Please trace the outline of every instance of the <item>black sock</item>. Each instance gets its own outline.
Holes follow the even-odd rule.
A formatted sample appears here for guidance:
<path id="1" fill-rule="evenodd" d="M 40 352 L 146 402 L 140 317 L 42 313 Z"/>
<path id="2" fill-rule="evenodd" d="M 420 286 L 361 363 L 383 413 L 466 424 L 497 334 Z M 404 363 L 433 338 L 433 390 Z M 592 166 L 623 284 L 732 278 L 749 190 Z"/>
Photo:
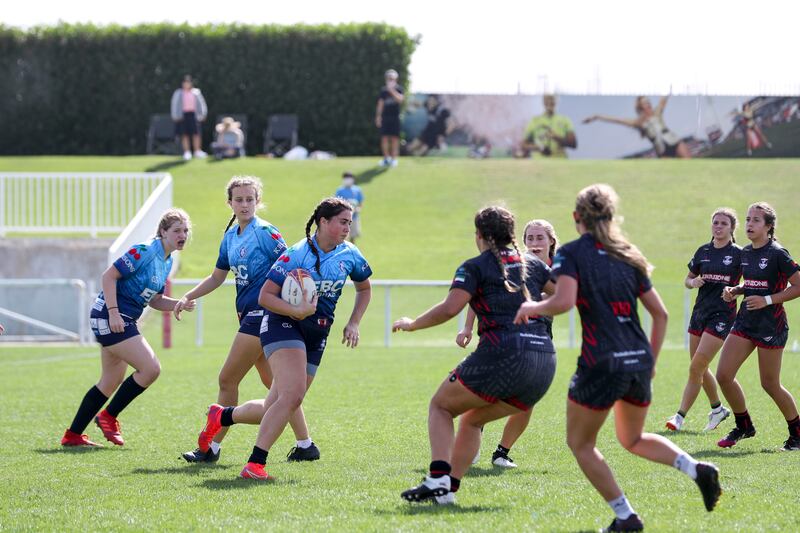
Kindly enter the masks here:
<path id="1" fill-rule="evenodd" d="M 236 407 L 226 407 L 222 409 L 221 420 L 221 427 L 228 427 L 234 424 L 233 417 L 233 412 Z"/>
<path id="2" fill-rule="evenodd" d="M 713 403 L 711 403 L 710 406 L 712 410 L 715 410 L 721 406 L 721 402 L 719 401 Z"/>
<path id="3" fill-rule="evenodd" d="M 501 454 L 505 456 L 507 456 L 510 450 L 510 448 L 503 447 L 503 446 L 499 444 L 497 447 L 496 452 Z"/>
<path id="4" fill-rule="evenodd" d="M 686 418 L 686 413 L 684 411 L 678 410 L 677 413 L 679 415 L 683 418 Z"/>
<path id="5" fill-rule="evenodd" d="M 450 481 L 451 479 L 451 492 L 455 493 L 459 490 L 460 486 L 460 481 L 462 481 L 458 478 L 455 478 L 451 476 Z"/>
<path id="6" fill-rule="evenodd" d="M 95 385 L 86 392 L 70 427 L 70 431 L 81 435 L 88 425 L 101 409 L 108 399 Z"/>
<path id="7" fill-rule="evenodd" d="M 258 447 L 259 446 L 254 446 L 251 454 L 247 462 L 257 463 L 263 465 L 265 465 L 268 454 L 268 451 Z"/>
<path id="8" fill-rule="evenodd" d="M 743 411 L 745 412 L 739 413 L 734 413 L 737 428 L 744 430 L 747 430 L 753 427 L 751 419 L 747 410 Z"/>
<path id="9" fill-rule="evenodd" d="M 800 415 L 792 420 L 787 421 L 788 428 L 790 436 L 800 437 Z"/>
<path id="10" fill-rule="evenodd" d="M 114 396 L 106 409 L 107 413 L 116 418 L 122 410 L 126 408 L 136 397 L 146 390 L 146 387 L 143 387 L 136 382 L 132 373 L 122 384 Z"/>
<path id="11" fill-rule="evenodd" d="M 432 461 L 430 464 L 430 477 L 435 478 L 442 477 L 450 474 L 451 470 L 451 466 L 448 462 L 444 461 Z"/>

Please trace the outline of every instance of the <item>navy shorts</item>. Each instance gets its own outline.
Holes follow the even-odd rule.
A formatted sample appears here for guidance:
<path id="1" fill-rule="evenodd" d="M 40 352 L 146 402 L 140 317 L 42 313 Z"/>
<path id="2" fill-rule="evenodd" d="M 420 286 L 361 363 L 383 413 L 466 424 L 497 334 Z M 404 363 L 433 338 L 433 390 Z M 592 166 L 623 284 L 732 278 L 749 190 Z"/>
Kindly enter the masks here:
<path id="1" fill-rule="evenodd" d="M 264 313 L 264 309 L 259 309 L 248 312 L 245 316 L 240 319 L 240 326 L 238 332 L 256 337 L 260 337 L 260 329 L 261 323 Z"/>
<path id="2" fill-rule="evenodd" d="M 457 380 L 467 389 L 489 403 L 502 401 L 519 409 L 526 411 L 535 405 L 544 395 L 551 385 L 556 369 L 556 355 L 552 352 L 545 352 L 525 349 L 521 350 L 517 347 L 496 347 L 479 345 L 478 349 L 462 361 L 451 373 L 450 381 Z"/>
<path id="3" fill-rule="evenodd" d="M 175 134 L 179 136 L 184 135 L 194 135 L 200 133 L 199 125 L 196 116 L 195 112 L 184 112 L 181 120 L 176 123 Z"/>
<path id="4" fill-rule="evenodd" d="M 380 132 L 381 136 L 400 136 L 401 125 L 399 117 L 389 116 L 383 116 L 381 120 L 381 125 Z"/>
<path id="5" fill-rule="evenodd" d="M 90 315 L 90 326 L 98 342 L 105 347 L 114 345 L 127 339 L 135 336 L 140 335 L 137 325 L 136 320 L 125 315 L 121 315 L 125 322 L 125 326 L 123 332 L 119 333 L 112 332 L 109 327 L 108 312 L 104 302 L 99 304 L 102 308 L 98 309 L 98 303 L 102 301 L 98 299 L 92 309 Z"/>
<path id="6" fill-rule="evenodd" d="M 689 322 L 688 333 L 697 336 L 701 336 L 704 332 L 723 340 L 725 339 L 730 331 L 736 314 L 729 311 L 706 314 L 696 311 L 693 312 Z"/>
<path id="7" fill-rule="evenodd" d="M 596 366 L 590 367 L 579 365 L 569 384 L 568 399 L 584 407 L 597 410 L 609 410 L 617 400 L 621 400 L 637 406 L 645 407 L 649 405 L 652 398 L 651 383 L 652 369 L 634 371 L 630 372 L 608 371 L 613 361 L 600 361 Z"/>
<path id="8" fill-rule="evenodd" d="M 300 349 L 306 351 L 307 369 L 307 375 L 314 376 L 319 368 L 332 322 L 329 320 L 318 326 L 311 325 L 308 320 L 299 322 L 289 317 L 273 313 L 265 312 L 261 321 L 260 332 L 260 339 L 264 354 L 267 359 L 277 350 L 286 348 L 293 349 Z"/>

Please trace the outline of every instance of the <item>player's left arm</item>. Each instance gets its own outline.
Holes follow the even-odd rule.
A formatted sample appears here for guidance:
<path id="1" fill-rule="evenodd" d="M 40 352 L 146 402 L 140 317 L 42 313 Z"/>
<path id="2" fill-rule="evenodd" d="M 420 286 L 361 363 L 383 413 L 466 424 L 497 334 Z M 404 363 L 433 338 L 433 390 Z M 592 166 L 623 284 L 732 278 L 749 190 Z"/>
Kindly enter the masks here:
<path id="1" fill-rule="evenodd" d="M 369 279 L 362 281 L 354 281 L 354 285 L 356 291 L 353 311 L 343 331 L 342 343 L 350 347 L 355 348 L 359 341 L 359 325 L 371 299 L 371 284 Z"/>
<path id="2" fill-rule="evenodd" d="M 177 304 L 180 300 L 158 293 L 152 298 L 148 304 L 152 308 L 161 311 L 172 312 Z M 196 304 L 196 300 L 189 300 L 182 306 L 182 310 L 189 311 L 194 311 Z"/>
<path id="3" fill-rule="evenodd" d="M 789 276 L 789 286 L 781 292 L 765 296 L 752 295 L 745 298 L 743 303 L 747 305 L 747 310 L 758 310 L 773 304 L 781 304 L 792 300 L 800 296 L 800 270 Z M 769 303 L 766 299 L 769 298 Z"/>

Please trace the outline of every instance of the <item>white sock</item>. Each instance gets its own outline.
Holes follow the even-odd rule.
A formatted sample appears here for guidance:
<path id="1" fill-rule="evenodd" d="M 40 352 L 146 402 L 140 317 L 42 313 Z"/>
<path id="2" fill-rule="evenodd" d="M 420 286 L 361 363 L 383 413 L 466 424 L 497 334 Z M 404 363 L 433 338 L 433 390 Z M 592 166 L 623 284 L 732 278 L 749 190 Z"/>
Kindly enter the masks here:
<path id="1" fill-rule="evenodd" d="M 218 454 L 221 447 L 221 444 L 217 442 L 213 441 L 210 443 L 210 447 L 212 451 L 215 455 Z"/>
<path id="2" fill-rule="evenodd" d="M 607 502 L 611 508 L 614 512 L 617 518 L 624 520 L 628 518 L 633 514 L 635 514 L 635 512 L 630 505 L 630 504 L 623 493 L 621 496 L 615 499 L 611 500 Z"/>
<path id="3" fill-rule="evenodd" d="M 305 449 L 310 447 L 313 443 L 312 438 L 308 438 L 303 440 L 298 440 L 296 441 L 296 445 L 298 448 Z"/>
<path id="4" fill-rule="evenodd" d="M 722 404 L 719 405 L 719 406 L 713 409 L 712 410 L 713 413 L 721 413 L 724 408 Z"/>
<path id="5" fill-rule="evenodd" d="M 690 477 L 693 480 L 697 478 L 697 474 L 696 467 L 698 462 L 690 456 L 686 454 L 679 454 L 676 458 L 673 464 L 674 467 Z"/>

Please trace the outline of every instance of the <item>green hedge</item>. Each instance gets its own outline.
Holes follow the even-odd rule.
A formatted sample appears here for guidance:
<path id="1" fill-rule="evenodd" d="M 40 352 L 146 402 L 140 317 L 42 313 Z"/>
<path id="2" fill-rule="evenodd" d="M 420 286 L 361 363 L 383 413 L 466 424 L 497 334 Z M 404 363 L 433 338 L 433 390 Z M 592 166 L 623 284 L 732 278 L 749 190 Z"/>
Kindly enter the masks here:
<path id="1" fill-rule="evenodd" d="M 248 153 L 261 153 L 267 115 L 292 112 L 300 116 L 300 143 L 309 148 L 333 151 L 342 155 L 377 153 L 378 138 L 373 121 L 377 93 L 387 67 L 399 71 L 402 85 L 408 86 L 408 66 L 417 42 L 403 29 L 383 24 L 362 24 L 306 26 L 186 25 L 161 24 L 130 27 L 62 24 L 54 27 L 38 27 L 25 32 L 0 25 L 0 154 L 143 154 L 150 114 L 169 112 L 170 98 L 185 73 L 192 73 L 209 106 L 209 123 L 220 113 L 246 113 L 249 120 Z M 205 147 L 211 141 L 213 123 L 203 127 Z"/>

